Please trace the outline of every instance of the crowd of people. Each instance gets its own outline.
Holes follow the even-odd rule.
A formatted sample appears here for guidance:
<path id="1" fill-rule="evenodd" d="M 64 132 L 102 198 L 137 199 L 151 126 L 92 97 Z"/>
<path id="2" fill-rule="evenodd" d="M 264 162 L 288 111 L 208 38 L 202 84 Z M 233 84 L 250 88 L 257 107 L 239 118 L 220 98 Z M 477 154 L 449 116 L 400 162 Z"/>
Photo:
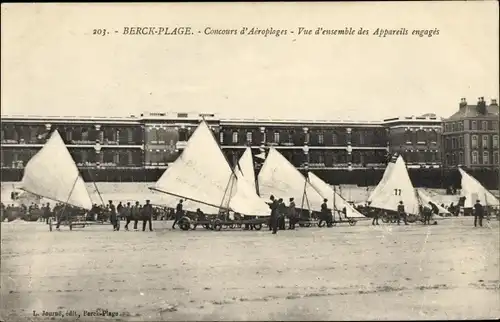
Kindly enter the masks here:
<path id="1" fill-rule="evenodd" d="M 188 214 L 196 221 L 207 221 L 207 216 L 199 209 L 193 213 L 184 211 L 182 198 L 174 209 L 153 206 L 148 199 L 144 204 L 128 202 L 124 203 L 120 202 L 116 205 L 110 199 L 106 205 L 94 204 L 90 212 L 85 210 L 62 203 L 56 203 L 52 209 L 49 203 L 40 205 L 33 203 L 28 206 L 22 203 L 17 206 L 13 204 L 5 205 L 1 202 L 0 207 L 2 221 L 7 218 L 11 221 L 17 218 L 29 221 L 43 221 L 47 223 L 53 217 L 56 222 L 56 229 L 59 229 L 61 224 L 65 222 L 91 221 L 104 223 L 111 222 L 114 231 L 120 231 L 120 220 L 126 220 L 125 230 L 130 230 L 129 225 L 133 222 L 133 230 L 139 230 L 138 223 L 142 220 L 142 231 L 146 230 L 153 231 L 152 220 L 173 220 L 172 230 L 178 225 L 182 217 Z M 294 230 L 299 221 L 314 219 L 318 220 L 320 227 L 324 225 L 331 227 L 334 222 L 334 213 L 338 212 L 338 220 L 343 222 L 342 215 L 347 220 L 346 206 L 340 210 L 328 208 L 328 200 L 324 199 L 319 213 L 312 212 L 312 217 L 308 212 L 296 207 L 294 198 L 290 198 L 287 206 L 282 198 L 271 196 L 269 204 L 270 210 L 270 215 L 268 223 L 269 229 L 274 235 L 279 230 L 286 230 L 286 219 L 288 219 L 288 229 Z M 401 200 L 397 206 L 397 211 L 390 214 L 386 211 L 370 208 L 369 203 L 364 206 L 357 206 L 356 209 L 368 217 L 372 218 L 372 225 L 379 225 L 379 219 L 383 216 L 392 216 L 390 221 L 399 224 L 403 222 L 408 226 L 408 218 L 404 204 Z M 439 209 L 434 203 L 430 202 L 420 206 L 421 220 L 424 224 L 431 224 L 432 214 L 439 214 Z M 471 212 L 474 217 L 474 226 L 482 226 L 483 219 L 488 212 L 478 199 Z M 451 214 L 457 217 L 466 199 L 462 197 L 456 205 L 452 204 L 446 208 Z M 252 224 L 245 224 L 245 230 L 254 228 Z M 238 219 L 244 218 L 238 214 L 235 214 Z M 244 219 L 254 219 L 245 215 Z M 446 209 L 444 204 L 440 206 Z"/>

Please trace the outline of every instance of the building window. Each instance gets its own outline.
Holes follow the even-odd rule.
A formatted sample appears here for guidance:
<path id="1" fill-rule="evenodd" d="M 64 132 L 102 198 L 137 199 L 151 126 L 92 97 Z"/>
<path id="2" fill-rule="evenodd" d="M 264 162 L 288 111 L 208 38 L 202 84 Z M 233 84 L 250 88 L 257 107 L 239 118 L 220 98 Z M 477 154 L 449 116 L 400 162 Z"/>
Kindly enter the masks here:
<path id="1" fill-rule="evenodd" d="M 321 153 L 319 154 L 318 155 L 318 162 L 319 164 L 323 164 L 324 162 L 324 157 Z"/>
<path id="2" fill-rule="evenodd" d="M 232 137 L 232 142 L 233 144 L 237 144 L 238 142 L 238 132 L 233 132 Z"/>
<path id="3" fill-rule="evenodd" d="M 471 144 L 472 148 L 477 148 L 478 146 L 478 136 L 476 135 L 472 135 L 472 139 Z"/>
<path id="4" fill-rule="evenodd" d="M 253 141 L 252 136 L 252 132 L 247 132 L 246 137 L 247 143 L 252 143 Z"/>
<path id="5" fill-rule="evenodd" d="M 463 143 L 463 138 L 461 135 L 459 138 L 459 148 L 463 148 L 464 144 Z"/>
<path id="6" fill-rule="evenodd" d="M 483 121 L 482 124 L 482 130 L 488 130 L 488 122 L 487 121 Z"/>
<path id="7" fill-rule="evenodd" d="M 451 165 L 450 154 L 447 153 L 445 159 L 446 166 L 447 165 Z"/>
<path id="8" fill-rule="evenodd" d="M 321 133 L 319 133 L 318 136 L 318 142 L 319 144 L 323 144 L 324 142 L 324 135 Z"/>
<path id="9" fill-rule="evenodd" d="M 219 133 L 220 139 L 219 137 L 220 141 L 220 144 L 223 144 L 224 142 L 224 134 L 222 131 Z"/>
<path id="10" fill-rule="evenodd" d="M 482 138 L 482 147 L 484 148 L 488 148 L 488 135 L 483 135 Z"/>
<path id="11" fill-rule="evenodd" d="M 478 164 L 478 153 L 477 151 L 473 151 L 472 154 L 472 164 Z"/>
<path id="12" fill-rule="evenodd" d="M 279 143 L 280 141 L 280 133 L 278 132 L 274 132 L 274 141 L 275 143 Z"/>
<path id="13" fill-rule="evenodd" d="M 464 154 L 463 152 L 459 152 L 459 164 L 462 165 L 464 164 Z"/>
<path id="14" fill-rule="evenodd" d="M 493 152 L 493 164 L 498 165 L 500 163 L 499 158 L 499 153 L 500 152 L 497 151 Z"/>
<path id="15" fill-rule="evenodd" d="M 488 151 L 484 151 L 483 154 L 483 164 L 489 164 L 489 153 Z"/>
<path id="16" fill-rule="evenodd" d="M 332 133 L 332 145 L 336 145 L 338 140 L 337 135 L 336 133 Z"/>
<path id="17" fill-rule="evenodd" d="M 477 130 L 477 125 L 476 121 L 471 121 L 471 126 L 472 130 Z"/>
<path id="18" fill-rule="evenodd" d="M 493 130 L 498 130 L 498 123 L 499 125 L 498 121 L 494 121 L 493 120 L 492 125 Z"/>
<path id="19" fill-rule="evenodd" d="M 459 122 L 460 127 L 460 131 L 463 131 L 464 129 L 464 122 L 462 121 L 463 122 Z"/>
<path id="20" fill-rule="evenodd" d="M 493 148 L 495 149 L 499 147 L 499 136 L 497 135 L 493 135 L 492 142 Z"/>

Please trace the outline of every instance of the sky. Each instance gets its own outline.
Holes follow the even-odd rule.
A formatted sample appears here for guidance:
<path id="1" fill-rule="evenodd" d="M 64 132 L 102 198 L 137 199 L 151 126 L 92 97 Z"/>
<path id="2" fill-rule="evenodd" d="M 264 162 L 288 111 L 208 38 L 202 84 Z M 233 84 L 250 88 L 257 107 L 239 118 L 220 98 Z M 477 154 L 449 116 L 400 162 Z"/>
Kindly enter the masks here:
<path id="1" fill-rule="evenodd" d="M 481 95 L 487 100 L 499 97 L 499 50 L 498 3 L 489 2 L 358 3 L 294 3 L 99 4 L 1 4 L 1 115 L 80 116 L 126 116 L 149 112 L 188 112 L 215 113 L 224 118 L 304 119 L 377 121 L 385 118 L 435 113 L 445 118 L 456 112 L 461 96 L 474 104 Z M 187 36 L 143 35 L 123 35 L 123 28 L 132 26 L 157 27 L 190 26 L 195 34 Z M 206 27 L 214 29 L 269 28 L 287 30 L 287 35 L 265 37 L 261 35 L 203 35 Z M 370 31 L 370 35 L 297 35 L 300 27 L 315 31 L 319 26 L 326 29 L 363 28 Z M 406 28 L 410 34 L 381 37 L 372 34 L 378 28 L 397 29 Z M 439 29 L 439 35 L 420 37 L 411 34 L 414 29 L 430 30 Z M 98 27 L 110 31 L 111 35 L 97 36 L 92 34 Z"/>

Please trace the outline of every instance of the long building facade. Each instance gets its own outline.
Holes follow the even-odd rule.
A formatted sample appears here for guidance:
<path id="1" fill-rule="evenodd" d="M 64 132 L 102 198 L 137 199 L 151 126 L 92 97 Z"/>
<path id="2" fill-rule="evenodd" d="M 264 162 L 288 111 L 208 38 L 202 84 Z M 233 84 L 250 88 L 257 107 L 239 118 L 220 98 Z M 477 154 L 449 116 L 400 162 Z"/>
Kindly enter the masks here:
<path id="1" fill-rule="evenodd" d="M 21 179 L 24 166 L 43 145 L 51 132 L 57 129 L 86 180 L 99 181 L 155 181 L 179 155 L 202 118 L 207 122 L 230 163 L 234 163 L 242 154 L 245 148 L 250 146 L 255 154 L 273 145 L 300 170 L 310 169 L 332 184 L 347 184 L 370 185 L 376 184 L 383 174 L 389 154 L 401 153 L 407 162 L 411 175 L 418 179 L 421 172 L 426 171 L 422 185 L 436 185 L 435 176 L 428 173 L 442 173 L 441 133 L 443 121 L 433 114 L 389 119 L 377 122 L 309 120 L 225 119 L 213 114 L 173 113 L 144 113 L 123 118 L 115 117 L 68 117 L 2 116 L 1 127 L 1 138 L 2 146 L 1 161 L 2 181 L 17 181 Z"/>

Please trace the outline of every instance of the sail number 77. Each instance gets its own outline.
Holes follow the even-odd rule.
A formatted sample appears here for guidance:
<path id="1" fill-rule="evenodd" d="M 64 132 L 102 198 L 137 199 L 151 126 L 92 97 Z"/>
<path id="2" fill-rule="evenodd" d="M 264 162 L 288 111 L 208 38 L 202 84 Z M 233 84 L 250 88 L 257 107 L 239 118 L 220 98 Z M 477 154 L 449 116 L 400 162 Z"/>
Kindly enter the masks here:
<path id="1" fill-rule="evenodd" d="M 394 195 L 398 196 L 399 195 L 400 197 L 401 193 L 401 189 L 394 189 Z"/>

